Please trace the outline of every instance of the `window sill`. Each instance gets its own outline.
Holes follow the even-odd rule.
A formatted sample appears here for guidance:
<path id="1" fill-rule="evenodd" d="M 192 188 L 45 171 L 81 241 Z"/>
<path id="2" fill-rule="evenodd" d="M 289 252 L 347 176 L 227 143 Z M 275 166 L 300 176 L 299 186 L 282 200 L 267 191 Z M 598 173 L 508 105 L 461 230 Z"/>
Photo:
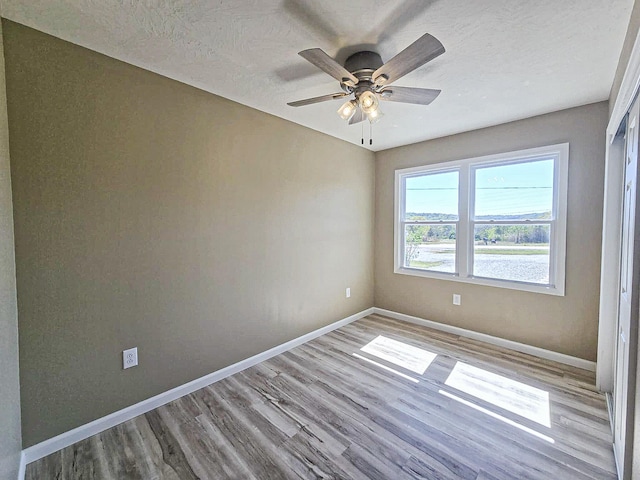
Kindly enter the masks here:
<path id="1" fill-rule="evenodd" d="M 456 274 L 442 273 L 412 268 L 402 267 L 394 269 L 394 273 L 398 274 L 428 278 L 449 281 L 473 284 L 514 290 L 558 296 L 565 296 L 564 287 L 560 288 L 556 286 L 535 284 L 515 281 L 501 280 L 479 277 L 461 277 Z"/>

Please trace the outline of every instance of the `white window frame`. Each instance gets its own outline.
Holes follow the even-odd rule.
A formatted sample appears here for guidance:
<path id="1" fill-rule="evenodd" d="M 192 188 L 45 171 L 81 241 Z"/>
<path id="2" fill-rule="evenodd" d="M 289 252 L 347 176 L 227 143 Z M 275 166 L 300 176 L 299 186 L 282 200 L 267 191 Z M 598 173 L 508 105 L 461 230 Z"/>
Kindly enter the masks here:
<path id="1" fill-rule="evenodd" d="M 517 151 L 395 170 L 394 221 L 394 273 L 505 288 L 561 296 L 565 294 L 566 230 L 568 181 L 569 143 L 558 144 Z M 554 174 L 552 218 L 548 220 L 486 222 L 473 219 L 475 190 L 473 183 L 475 178 L 474 171 L 480 167 L 503 165 L 554 158 Z M 474 225 L 487 223 L 496 224 L 550 224 L 550 261 L 549 284 L 541 284 L 472 276 L 474 244 Z M 425 222 L 417 222 L 405 221 L 405 203 L 406 179 L 413 176 L 449 172 L 459 171 L 458 208 L 459 221 Z M 456 273 L 447 273 L 408 267 L 404 266 L 404 225 L 414 223 L 437 224 L 456 224 Z"/>

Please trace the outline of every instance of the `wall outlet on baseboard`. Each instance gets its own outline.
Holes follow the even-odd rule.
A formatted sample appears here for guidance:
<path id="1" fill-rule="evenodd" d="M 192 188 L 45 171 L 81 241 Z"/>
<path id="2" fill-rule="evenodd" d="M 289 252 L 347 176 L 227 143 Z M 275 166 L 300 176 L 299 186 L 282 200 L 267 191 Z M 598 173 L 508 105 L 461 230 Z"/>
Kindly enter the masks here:
<path id="1" fill-rule="evenodd" d="M 456 305 L 461 305 L 461 295 L 459 294 L 453 294 L 453 304 Z"/>
<path id="2" fill-rule="evenodd" d="M 132 348 L 123 351 L 123 369 L 131 368 L 138 365 L 138 356 L 137 347 Z"/>
<path id="3" fill-rule="evenodd" d="M 348 286 L 348 288 L 346 288 L 346 298 L 350 298 L 351 294 L 351 290 Z"/>

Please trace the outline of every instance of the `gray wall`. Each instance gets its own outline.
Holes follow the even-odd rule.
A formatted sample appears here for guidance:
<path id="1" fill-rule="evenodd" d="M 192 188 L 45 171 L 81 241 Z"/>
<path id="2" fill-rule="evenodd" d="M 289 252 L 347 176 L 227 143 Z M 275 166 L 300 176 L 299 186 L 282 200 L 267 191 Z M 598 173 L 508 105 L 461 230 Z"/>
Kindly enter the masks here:
<path id="1" fill-rule="evenodd" d="M 373 305 L 374 156 L 371 152 L 7 21 L 4 21 L 19 303 L 23 438 L 26 447 L 238 361 L 367 308 Z M 121 350 L 135 346 L 139 349 L 140 366 L 122 371 Z M 351 299 L 345 299 L 345 287 L 351 287 Z"/>
<path id="2" fill-rule="evenodd" d="M 21 448 L 20 399 L 18 361 L 18 322 L 16 300 L 16 281 L 14 251 L 13 222 L 10 172 L 4 61 L 2 35 L 2 31 L 0 26 L 0 479 L 17 478 Z"/>
<path id="3" fill-rule="evenodd" d="M 506 124 L 380 152 L 376 156 L 376 232 L 375 255 L 375 306 L 440 322 L 595 361 L 597 346 L 598 305 L 600 271 L 605 141 L 608 107 L 606 101 Z M 566 296 L 560 297 L 393 273 L 394 173 L 396 169 L 560 143 L 570 142 L 566 274 Z M 452 306 L 452 293 L 462 294 L 462 306 Z"/>

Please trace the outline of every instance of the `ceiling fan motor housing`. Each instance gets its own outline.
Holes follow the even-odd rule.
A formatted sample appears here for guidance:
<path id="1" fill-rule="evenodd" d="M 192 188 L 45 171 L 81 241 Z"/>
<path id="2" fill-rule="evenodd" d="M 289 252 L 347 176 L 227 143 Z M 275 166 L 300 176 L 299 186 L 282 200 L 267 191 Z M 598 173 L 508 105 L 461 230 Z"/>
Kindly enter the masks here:
<path id="1" fill-rule="evenodd" d="M 383 65 L 383 61 L 378 53 L 370 51 L 361 51 L 353 54 L 347 58 L 344 64 L 345 69 L 346 69 L 354 75 L 360 80 L 367 80 L 371 81 L 371 74 Z"/>

